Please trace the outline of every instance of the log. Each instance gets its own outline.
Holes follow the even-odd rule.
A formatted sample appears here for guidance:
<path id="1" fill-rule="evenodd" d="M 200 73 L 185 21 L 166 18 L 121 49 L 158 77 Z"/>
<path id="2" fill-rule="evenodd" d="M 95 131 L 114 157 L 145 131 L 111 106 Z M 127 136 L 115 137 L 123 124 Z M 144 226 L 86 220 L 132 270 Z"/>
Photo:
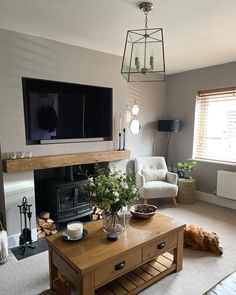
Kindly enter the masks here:
<path id="1" fill-rule="evenodd" d="M 53 220 L 51 218 L 47 218 L 50 214 L 51 213 L 47 212 L 44 211 L 40 213 L 40 217 L 38 217 L 36 221 L 37 233 L 37 237 L 39 238 L 43 238 L 43 237 L 57 233 L 56 225 L 55 225 Z"/>
<path id="2" fill-rule="evenodd" d="M 51 235 L 53 235 L 57 233 L 57 230 L 53 230 L 55 231 L 51 231 Z"/>
<path id="3" fill-rule="evenodd" d="M 52 233 L 51 232 L 50 230 L 45 228 L 46 229 L 43 229 L 47 236 L 48 236 Z"/>
<path id="4" fill-rule="evenodd" d="M 51 219 L 49 217 L 47 220 L 46 218 L 46 223 L 47 223 L 51 224 L 55 222 Z"/>
<path id="5" fill-rule="evenodd" d="M 56 230 L 56 226 L 53 222 L 52 225 L 51 223 L 49 227 L 46 228 L 51 231 L 52 231 Z"/>
<path id="6" fill-rule="evenodd" d="M 37 221 L 40 227 L 42 227 L 42 225 L 44 225 L 46 223 L 44 219 L 39 219 L 41 218 L 37 219 Z"/>
<path id="7" fill-rule="evenodd" d="M 42 211 L 39 215 L 40 218 L 45 219 L 49 219 L 50 217 L 50 213 L 45 211 Z"/>
<path id="8" fill-rule="evenodd" d="M 52 226 L 51 222 L 50 224 L 46 223 L 41 226 L 43 229 L 50 229 L 51 225 Z"/>
<path id="9" fill-rule="evenodd" d="M 42 238 L 43 238 L 47 235 L 46 234 L 43 230 L 39 235 L 37 235 L 39 239 Z"/>

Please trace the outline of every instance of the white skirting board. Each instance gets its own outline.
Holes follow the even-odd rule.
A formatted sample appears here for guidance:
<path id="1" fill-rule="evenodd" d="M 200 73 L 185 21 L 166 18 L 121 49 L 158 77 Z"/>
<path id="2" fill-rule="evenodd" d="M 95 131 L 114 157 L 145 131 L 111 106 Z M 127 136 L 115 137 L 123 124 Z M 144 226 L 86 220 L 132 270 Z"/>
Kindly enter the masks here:
<path id="1" fill-rule="evenodd" d="M 196 191 L 196 196 L 195 194 L 196 199 L 197 199 L 210 203 L 218 205 L 224 207 L 236 210 L 236 202 L 235 200 L 231 200 L 223 197 L 219 197 L 213 194 L 208 193 L 199 191 Z"/>

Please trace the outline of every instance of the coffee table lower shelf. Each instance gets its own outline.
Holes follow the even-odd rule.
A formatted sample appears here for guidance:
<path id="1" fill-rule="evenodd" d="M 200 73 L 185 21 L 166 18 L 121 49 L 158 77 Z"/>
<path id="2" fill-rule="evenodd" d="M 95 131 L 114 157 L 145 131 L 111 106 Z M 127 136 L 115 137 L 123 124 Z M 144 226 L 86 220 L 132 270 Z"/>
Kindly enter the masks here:
<path id="1" fill-rule="evenodd" d="M 173 256 L 170 252 L 166 252 L 152 260 L 129 272 L 118 278 L 99 288 L 95 290 L 95 295 L 128 295 L 136 294 L 145 288 L 164 277 L 170 273 L 176 271 L 176 265 L 173 260 Z M 53 282 L 54 289 L 60 294 L 70 294 L 69 290 L 64 287 L 61 282 L 58 278 Z"/>
<path id="2" fill-rule="evenodd" d="M 172 272 L 176 269 L 176 265 L 173 262 L 173 255 L 168 252 L 166 252 L 145 264 L 126 274 L 118 278 L 104 286 L 96 290 L 95 291 L 95 295 L 111 295 L 136 294 L 148 286 L 152 284 L 163 277 Z"/>

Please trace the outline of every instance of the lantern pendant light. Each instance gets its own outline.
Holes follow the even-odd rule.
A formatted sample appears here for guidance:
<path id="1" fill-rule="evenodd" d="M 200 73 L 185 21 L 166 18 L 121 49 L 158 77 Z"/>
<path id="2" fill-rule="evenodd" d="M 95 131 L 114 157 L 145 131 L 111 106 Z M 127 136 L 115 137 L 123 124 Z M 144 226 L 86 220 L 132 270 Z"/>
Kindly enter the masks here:
<path id="1" fill-rule="evenodd" d="M 148 21 L 147 17 L 149 12 L 153 9 L 153 4 L 149 2 L 144 2 L 139 4 L 139 8 L 144 12 L 145 18 L 145 25 L 144 29 L 130 30 L 127 33 L 123 58 L 121 72 L 122 74 L 128 82 L 146 82 L 165 81 L 165 64 L 164 51 L 163 32 L 162 28 L 158 28 L 148 29 L 147 25 Z"/>

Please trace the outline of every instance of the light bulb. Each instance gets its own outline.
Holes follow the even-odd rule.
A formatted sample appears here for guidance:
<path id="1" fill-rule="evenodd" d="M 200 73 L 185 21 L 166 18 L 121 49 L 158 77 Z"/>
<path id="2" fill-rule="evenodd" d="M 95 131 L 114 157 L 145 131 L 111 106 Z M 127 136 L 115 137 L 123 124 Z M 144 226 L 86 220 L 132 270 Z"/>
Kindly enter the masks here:
<path id="1" fill-rule="evenodd" d="M 136 104 L 136 100 L 132 107 L 132 111 L 133 115 L 137 115 L 139 112 L 139 107 L 137 103 Z"/>

